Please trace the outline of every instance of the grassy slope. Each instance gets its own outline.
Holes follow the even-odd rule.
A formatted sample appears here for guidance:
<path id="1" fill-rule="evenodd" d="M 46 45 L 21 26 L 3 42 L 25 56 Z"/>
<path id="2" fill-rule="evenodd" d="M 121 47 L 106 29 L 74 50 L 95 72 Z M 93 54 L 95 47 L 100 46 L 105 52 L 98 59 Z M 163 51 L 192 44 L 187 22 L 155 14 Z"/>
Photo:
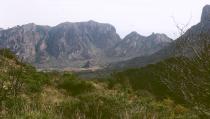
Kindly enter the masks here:
<path id="1" fill-rule="evenodd" d="M 162 91 L 165 88 L 158 84 L 154 89 L 150 90 L 150 88 L 143 88 L 139 90 L 138 86 L 141 82 L 136 81 L 136 88 L 130 81 L 142 71 L 135 70 L 128 73 L 129 71 L 117 74 L 109 79 L 105 80 L 79 80 L 78 77 L 71 73 L 67 72 L 57 73 L 59 72 L 50 72 L 46 73 L 42 72 L 38 72 L 32 67 L 28 65 L 20 63 L 9 51 L 4 51 L 0 50 L 0 65 L 1 69 L 0 74 L 0 82 L 1 86 L 0 95 L 0 118 L 32 118 L 36 119 L 45 118 L 50 119 L 54 118 L 75 119 L 79 118 L 82 119 L 138 119 L 144 118 L 151 119 L 160 119 L 179 118 L 183 119 L 192 118 L 199 118 L 197 113 L 192 109 L 177 103 L 168 97 L 156 98 L 165 94 L 153 91 L 158 90 Z M 122 76 L 119 82 L 119 78 L 118 75 Z M 146 84 L 149 82 L 143 82 L 141 83 Z M 143 74 L 148 71 L 146 69 Z M 133 85 L 129 87 L 127 84 Z"/>

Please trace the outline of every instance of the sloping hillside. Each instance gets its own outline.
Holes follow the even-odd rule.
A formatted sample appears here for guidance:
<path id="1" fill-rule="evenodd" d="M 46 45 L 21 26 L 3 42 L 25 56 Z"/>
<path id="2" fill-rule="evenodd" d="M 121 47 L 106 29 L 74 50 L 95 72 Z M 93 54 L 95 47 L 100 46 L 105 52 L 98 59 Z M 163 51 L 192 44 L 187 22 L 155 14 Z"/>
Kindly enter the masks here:
<path id="1" fill-rule="evenodd" d="M 152 64 L 142 68 L 136 69 L 130 69 L 114 74 L 116 82 L 123 84 L 126 87 L 130 87 L 135 90 L 147 90 L 153 94 L 160 98 L 170 97 L 177 102 L 188 105 L 190 107 L 196 110 L 200 113 L 206 118 L 210 116 L 210 109 L 209 111 L 210 103 L 209 101 L 210 97 L 210 46 L 202 51 L 198 56 L 193 58 L 181 57 L 176 57 L 161 61 L 155 64 Z"/>
<path id="2" fill-rule="evenodd" d="M 0 92 L 0 118 L 9 119 L 23 118 L 24 119 L 31 118 L 38 119 L 42 118 L 49 119 L 73 119 L 77 118 L 86 119 L 108 119 L 112 118 L 117 119 L 134 119 L 138 118 L 157 119 L 161 119 L 174 118 L 178 117 L 182 119 L 190 118 L 195 119 L 199 118 L 199 115 L 189 108 L 174 101 L 168 98 L 164 98 L 160 100 L 154 95 L 145 90 L 136 91 L 131 88 L 125 88 L 126 85 L 116 82 L 108 77 L 106 80 L 83 80 L 79 79 L 73 74 L 69 72 L 50 72 L 46 73 L 42 72 L 38 72 L 32 67 L 17 61 L 14 55 L 8 50 L 0 50 L 0 65 L 1 69 L 0 74 L 0 85 L 1 83 Z"/>

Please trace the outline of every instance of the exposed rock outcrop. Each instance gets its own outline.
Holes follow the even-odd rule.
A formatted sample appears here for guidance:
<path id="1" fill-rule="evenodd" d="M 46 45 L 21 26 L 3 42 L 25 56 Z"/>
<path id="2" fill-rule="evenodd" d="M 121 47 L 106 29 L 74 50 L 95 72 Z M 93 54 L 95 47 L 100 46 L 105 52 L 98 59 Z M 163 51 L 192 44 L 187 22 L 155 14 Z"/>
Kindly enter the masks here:
<path id="1" fill-rule="evenodd" d="M 83 67 L 86 62 L 91 61 L 93 66 L 100 66 L 116 61 L 121 61 L 126 59 L 135 57 L 140 56 L 149 55 L 159 50 L 172 41 L 166 35 L 160 34 L 153 34 L 147 37 L 142 36 L 135 32 L 131 33 L 122 40 L 117 33 L 115 27 L 109 24 L 100 23 L 93 21 L 89 21 L 87 22 L 75 22 L 77 23 L 65 22 L 53 27 L 47 26 L 42 26 L 32 23 L 0 31 L 0 48 L 8 48 L 12 50 L 17 55 L 22 58 L 29 63 L 33 64 L 39 68 L 57 68 L 62 69 L 66 67 Z"/>
<path id="2" fill-rule="evenodd" d="M 113 48 L 115 49 L 112 49 L 111 56 L 121 57 L 132 58 L 140 56 L 143 56 L 150 55 L 158 51 L 168 45 L 172 42 L 172 39 L 171 39 L 164 34 L 154 34 L 154 33 L 147 37 L 141 35 L 136 32 L 132 32 L 128 35 Z"/>
<path id="3" fill-rule="evenodd" d="M 203 9 L 201 18 L 201 22 L 205 23 L 206 22 L 210 22 L 210 5 L 206 5 Z"/>

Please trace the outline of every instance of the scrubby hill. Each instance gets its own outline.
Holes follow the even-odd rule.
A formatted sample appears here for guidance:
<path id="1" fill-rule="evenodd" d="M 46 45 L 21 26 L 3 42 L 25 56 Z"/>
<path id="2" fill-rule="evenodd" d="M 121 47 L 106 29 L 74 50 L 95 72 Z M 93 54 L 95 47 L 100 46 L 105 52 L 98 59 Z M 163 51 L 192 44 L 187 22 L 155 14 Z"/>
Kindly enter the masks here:
<path id="1" fill-rule="evenodd" d="M 189 108 L 177 103 L 169 98 L 157 99 L 155 95 L 145 90 L 137 91 L 131 88 L 124 88 L 126 85 L 116 82 L 110 78 L 102 81 L 98 80 L 79 80 L 77 76 L 69 72 L 50 72 L 46 73 L 42 72 L 37 72 L 34 68 L 29 65 L 24 64 L 16 60 L 16 57 L 8 50 L 0 50 L 0 65 L 1 69 L 0 74 L 0 81 L 1 87 L 0 94 L 0 118 L 10 119 L 23 118 L 23 119 L 30 118 L 41 119 L 39 118 L 54 119 L 73 119 L 77 118 L 84 119 L 134 119 L 138 118 L 157 119 L 179 118 L 184 119 L 189 118 L 193 118 L 197 119 L 199 115 Z"/>
<path id="2" fill-rule="evenodd" d="M 135 90 L 147 90 L 158 97 L 158 98 L 162 98 L 169 97 L 176 101 L 176 102 L 181 103 L 187 105 L 195 110 L 206 118 L 210 116 L 209 110 L 210 104 L 209 100 L 210 98 L 210 51 L 210 47 L 205 49 L 196 57 L 191 58 L 183 57 L 176 57 L 167 59 L 157 63 L 149 65 L 145 67 L 137 69 L 130 69 L 114 74 L 115 81 L 122 84 L 126 87 L 130 87 Z"/>

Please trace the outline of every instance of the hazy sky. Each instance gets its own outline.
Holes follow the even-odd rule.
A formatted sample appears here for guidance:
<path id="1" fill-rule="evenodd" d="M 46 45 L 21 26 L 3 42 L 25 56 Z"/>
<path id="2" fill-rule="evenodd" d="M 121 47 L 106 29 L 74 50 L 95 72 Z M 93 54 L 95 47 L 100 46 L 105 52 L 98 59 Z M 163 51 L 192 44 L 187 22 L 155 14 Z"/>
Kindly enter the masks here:
<path id="1" fill-rule="evenodd" d="M 202 9 L 203 6 L 209 3 L 210 5 L 210 0 L 0 0 L 0 27 L 5 28 L 12 27 L 16 25 L 20 25 L 32 22 L 41 25 L 48 25 L 53 26 L 65 21 L 74 22 L 85 21 L 92 20 L 104 23 L 109 23 L 115 26 L 119 34 L 123 37 L 132 31 L 136 31 L 143 35 L 148 35 L 153 32 L 160 33 L 165 33 L 171 37 L 176 37 L 177 30 L 172 19 L 172 15 L 175 18 L 176 22 L 182 24 L 186 24 L 191 17 L 190 25 L 193 25 L 199 22 Z"/>

